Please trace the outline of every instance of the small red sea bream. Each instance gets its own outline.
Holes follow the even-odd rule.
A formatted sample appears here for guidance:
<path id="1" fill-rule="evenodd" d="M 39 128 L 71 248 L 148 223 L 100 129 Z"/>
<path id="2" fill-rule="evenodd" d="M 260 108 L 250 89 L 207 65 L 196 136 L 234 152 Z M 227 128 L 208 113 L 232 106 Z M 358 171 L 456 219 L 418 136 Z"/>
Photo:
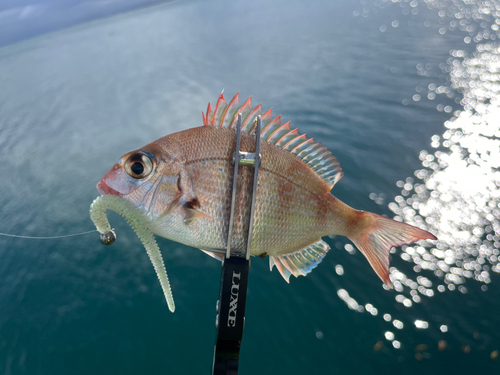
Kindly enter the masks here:
<path id="1" fill-rule="evenodd" d="M 271 270 L 275 265 L 287 283 L 291 275 L 305 275 L 318 265 L 329 250 L 329 245 L 320 238 L 325 236 L 340 235 L 348 237 L 364 255 L 383 282 L 390 286 L 388 267 L 391 247 L 409 244 L 422 239 L 437 239 L 430 232 L 368 212 L 354 209 L 334 197 L 330 191 L 343 175 L 341 168 L 335 157 L 321 144 L 290 128 L 290 121 L 282 125 L 280 116 L 273 118 L 270 110 L 262 114 L 261 103 L 253 109 L 250 98 L 241 105 L 238 94 L 227 104 L 221 93 L 213 110 L 209 104 L 201 126 L 171 134 L 123 155 L 96 186 L 101 194 L 119 197 L 140 212 L 145 226 L 152 233 L 205 251 L 216 258 L 223 255 L 209 250 L 226 250 L 229 224 L 234 166 L 233 160 L 236 144 L 236 124 L 238 112 L 242 114 L 241 151 L 254 152 L 257 115 L 262 115 L 261 152 L 262 159 L 258 177 L 251 255 L 269 259 Z M 253 180 L 253 168 L 240 166 L 237 188 L 234 226 L 231 249 L 244 251 Z"/>

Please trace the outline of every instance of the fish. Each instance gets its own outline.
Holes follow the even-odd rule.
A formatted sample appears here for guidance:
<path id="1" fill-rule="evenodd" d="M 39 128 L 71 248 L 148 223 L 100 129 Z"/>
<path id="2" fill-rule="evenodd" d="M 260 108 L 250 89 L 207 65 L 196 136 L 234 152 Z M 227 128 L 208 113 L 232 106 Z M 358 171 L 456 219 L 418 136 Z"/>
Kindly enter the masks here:
<path id="1" fill-rule="evenodd" d="M 241 151 L 254 152 L 257 135 L 261 138 L 261 158 L 256 191 L 252 241 L 249 255 L 269 258 L 271 272 L 275 266 L 287 283 L 291 276 L 305 276 L 320 263 L 331 248 L 321 237 L 336 235 L 347 236 L 366 258 L 375 272 L 387 286 L 392 287 L 389 275 L 389 254 L 392 247 L 407 245 L 420 240 L 436 240 L 435 236 L 428 231 L 370 212 L 354 209 L 333 196 L 331 190 L 344 174 L 339 163 L 328 149 L 290 126 L 290 121 L 281 123 L 281 115 L 272 117 L 272 108 L 263 113 L 262 103 L 253 107 L 250 98 L 240 105 L 238 93 L 227 103 L 222 93 L 213 108 L 209 102 L 206 113 L 202 113 L 202 125 L 167 135 L 139 148 L 124 154 L 96 186 L 100 194 L 120 197 L 140 211 L 147 222 L 147 229 L 154 234 L 201 250 L 219 260 L 227 247 L 232 191 L 236 188 L 236 199 L 231 250 L 244 252 L 249 228 L 249 214 L 253 182 L 253 167 L 240 167 L 236 186 L 232 186 L 234 169 L 233 157 L 236 148 L 237 118 L 241 113 Z M 261 134 L 256 134 L 257 116 L 261 116 Z"/>

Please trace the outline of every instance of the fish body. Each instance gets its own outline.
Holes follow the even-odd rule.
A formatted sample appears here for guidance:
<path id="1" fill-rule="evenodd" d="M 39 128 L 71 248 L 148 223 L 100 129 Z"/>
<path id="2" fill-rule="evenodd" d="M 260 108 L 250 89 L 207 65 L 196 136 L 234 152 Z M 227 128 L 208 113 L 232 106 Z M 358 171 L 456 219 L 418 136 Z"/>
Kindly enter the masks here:
<path id="1" fill-rule="evenodd" d="M 234 167 L 233 159 L 236 146 L 236 118 L 238 113 L 242 113 L 241 151 L 254 152 L 256 140 L 256 117 L 262 115 L 261 157 L 256 194 L 251 255 L 263 257 L 269 256 L 271 268 L 275 265 L 287 282 L 290 276 L 306 275 L 320 262 L 330 248 L 320 237 L 331 235 L 341 235 L 349 237 L 363 253 L 382 280 L 390 286 L 388 271 L 390 247 L 414 242 L 420 239 L 436 239 L 433 235 L 421 229 L 374 214 L 353 209 L 336 198 L 329 192 L 343 174 L 339 164 L 335 158 L 324 146 L 290 128 L 289 123 L 281 124 L 280 116 L 273 119 L 270 110 L 262 114 L 261 105 L 253 109 L 249 99 L 240 107 L 238 94 L 227 104 L 221 94 L 213 111 L 210 103 L 201 126 L 168 135 L 140 148 L 123 155 L 97 186 L 100 193 L 119 196 L 136 206 L 147 218 L 149 230 L 155 234 L 206 251 L 216 258 L 221 256 L 212 250 L 225 250 L 227 245 Z M 244 251 L 249 227 L 249 214 L 253 181 L 253 168 L 240 166 L 236 189 L 236 200 L 231 250 Z"/>

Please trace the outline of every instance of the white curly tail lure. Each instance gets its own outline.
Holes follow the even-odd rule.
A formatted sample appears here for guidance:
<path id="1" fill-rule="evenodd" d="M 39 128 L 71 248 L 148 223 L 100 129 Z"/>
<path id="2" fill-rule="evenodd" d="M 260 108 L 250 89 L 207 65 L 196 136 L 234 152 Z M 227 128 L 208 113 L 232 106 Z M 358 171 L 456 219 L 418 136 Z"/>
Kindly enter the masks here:
<path id="1" fill-rule="evenodd" d="M 91 205 L 90 210 L 90 216 L 97 229 L 101 234 L 101 242 L 106 245 L 111 245 L 116 238 L 116 236 L 110 225 L 106 215 L 106 210 L 110 210 L 114 211 L 123 217 L 129 224 L 142 242 L 151 261 L 158 277 L 166 299 L 170 312 L 175 312 L 175 305 L 172 294 L 165 267 L 160 250 L 152 233 L 147 227 L 146 220 L 140 212 L 131 204 L 125 200 L 119 197 L 110 195 L 103 195 L 95 199 Z"/>

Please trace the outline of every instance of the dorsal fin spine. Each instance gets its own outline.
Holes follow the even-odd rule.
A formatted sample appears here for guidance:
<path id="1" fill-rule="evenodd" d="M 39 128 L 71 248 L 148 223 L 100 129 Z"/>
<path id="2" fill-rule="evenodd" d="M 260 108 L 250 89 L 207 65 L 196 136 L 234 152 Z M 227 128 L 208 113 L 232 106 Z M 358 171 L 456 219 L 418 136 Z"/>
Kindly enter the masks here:
<path id="1" fill-rule="evenodd" d="M 314 160 L 318 161 L 317 162 L 321 161 L 323 156 L 330 153 L 326 147 L 322 146 L 320 148 L 316 149 L 312 155 L 311 156 L 311 161 Z"/>
<path id="2" fill-rule="evenodd" d="M 292 152 L 298 156 L 304 149 L 315 143 L 313 138 L 310 138 L 295 148 Z"/>
<path id="3" fill-rule="evenodd" d="M 272 120 L 272 108 L 262 114 L 262 103 L 252 109 L 251 96 L 239 108 L 239 93 L 227 104 L 221 92 L 213 111 L 211 104 L 208 104 L 206 114 L 202 113 L 203 124 L 207 126 L 222 127 L 232 129 L 236 127 L 238 113 L 242 113 L 242 131 L 251 134 L 255 133 L 257 116 L 261 115 L 263 125 L 260 136 L 265 141 L 297 156 L 331 188 L 343 175 L 339 163 L 326 147 L 312 139 L 307 139 L 305 134 L 300 135 L 297 129 L 290 129 L 290 121 L 281 125 L 281 114 Z M 280 269 L 285 278 L 290 272 L 289 268 L 294 266 L 295 262 L 304 261 L 301 256 L 307 257 L 307 253 L 293 255 L 295 256 L 288 260 L 276 260 L 274 264 Z"/>
<path id="4" fill-rule="evenodd" d="M 334 170 L 326 170 L 328 171 L 324 171 L 322 175 L 325 176 L 325 179 L 329 179 L 329 178 L 334 176 L 337 172 Z"/>
<path id="5" fill-rule="evenodd" d="M 224 98 L 223 93 L 221 93 L 217 101 L 213 116 L 212 117 L 211 125 L 214 126 L 218 126 L 219 122 L 219 120 L 222 111 L 223 113 L 226 106 L 226 103 Z"/>
<path id="6" fill-rule="evenodd" d="M 282 147 L 286 150 L 292 152 L 293 149 L 306 140 L 306 134 L 304 134 L 297 136 L 298 137 L 292 139 L 286 144 Z"/>
<path id="7" fill-rule="evenodd" d="M 210 117 L 212 109 L 211 104 L 210 102 L 207 107 L 205 121 L 206 119 L 206 123 L 203 125 L 209 126 L 210 124 Z"/>
<path id="8" fill-rule="evenodd" d="M 251 101 L 252 97 L 249 97 L 240 108 L 236 112 L 230 126 L 231 129 L 235 129 L 236 127 L 236 122 L 238 117 L 238 113 L 241 113 L 242 115 L 242 120 L 246 117 L 248 113 L 251 109 Z"/>
<path id="9" fill-rule="evenodd" d="M 318 153 L 315 155 L 313 157 L 309 162 L 315 165 L 320 164 L 325 164 L 326 159 L 330 153 L 326 148 L 324 149 L 320 149 Z"/>
<path id="10" fill-rule="evenodd" d="M 274 125 L 280 125 L 281 127 L 281 115 L 278 115 L 277 117 L 273 119 L 262 129 L 262 133 L 265 133 L 269 131 L 269 129 L 273 128 Z"/>
<path id="11" fill-rule="evenodd" d="M 264 124 L 265 125 L 261 127 L 263 128 L 269 123 L 272 118 L 272 112 L 273 108 L 270 108 L 270 109 L 263 114 L 262 114 L 261 118 L 262 124 Z"/>
<path id="12" fill-rule="evenodd" d="M 228 128 L 229 126 L 228 121 L 232 120 L 234 116 L 234 111 L 237 110 L 237 106 L 239 103 L 239 93 L 237 93 L 230 102 L 227 106 L 222 116 L 221 117 L 220 127 L 223 127 Z"/>
<path id="13" fill-rule="evenodd" d="M 254 119 L 256 120 L 252 122 L 252 126 L 251 127 L 247 127 L 248 131 L 246 132 L 249 134 L 254 134 L 256 132 L 257 124 L 257 119 Z"/>
<path id="14" fill-rule="evenodd" d="M 251 132 L 250 130 L 253 126 L 254 125 L 254 121 L 256 121 L 258 114 L 259 116 L 262 112 L 262 103 L 261 103 L 255 107 L 247 116 L 246 118 L 242 120 L 242 131 L 249 133 Z"/>
<path id="15" fill-rule="evenodd" d="M 287 122 L 279 127 L 267 138 L 267 142 L 274 144 L 278 143 L 276 141 L 281 138 L 282 135 L 290 130 L 289 128 L 290 122 Z"/>
<path id="16" fill-rule="evenodd" d="M 276 143 L 276 145 L 284 149 L 286 148 L 284 146 L 290 142 L 288 141 L 295 139 L 298 135 L 298 129 L 293 129 L 291 130 L 280 138 Z"/>
<path id="17" fill-rule="evenodd" d="M 338 166 L 339 165 L 338 161 L 334 158 L 333 159 L 329 158 L 324 162 L 318 163 L 313 169 L 318 173 L 325 173 L 330 169 L 335 170 Z"/>
<path id="18" fill-rule="evenodd" d="M 312 144 L 300 152 L 297 156 L 306 162 L 312 159 L 317 151 L 317 150 L 323 146 L 319 145 L 321 144 L 316 143 Z"/>

